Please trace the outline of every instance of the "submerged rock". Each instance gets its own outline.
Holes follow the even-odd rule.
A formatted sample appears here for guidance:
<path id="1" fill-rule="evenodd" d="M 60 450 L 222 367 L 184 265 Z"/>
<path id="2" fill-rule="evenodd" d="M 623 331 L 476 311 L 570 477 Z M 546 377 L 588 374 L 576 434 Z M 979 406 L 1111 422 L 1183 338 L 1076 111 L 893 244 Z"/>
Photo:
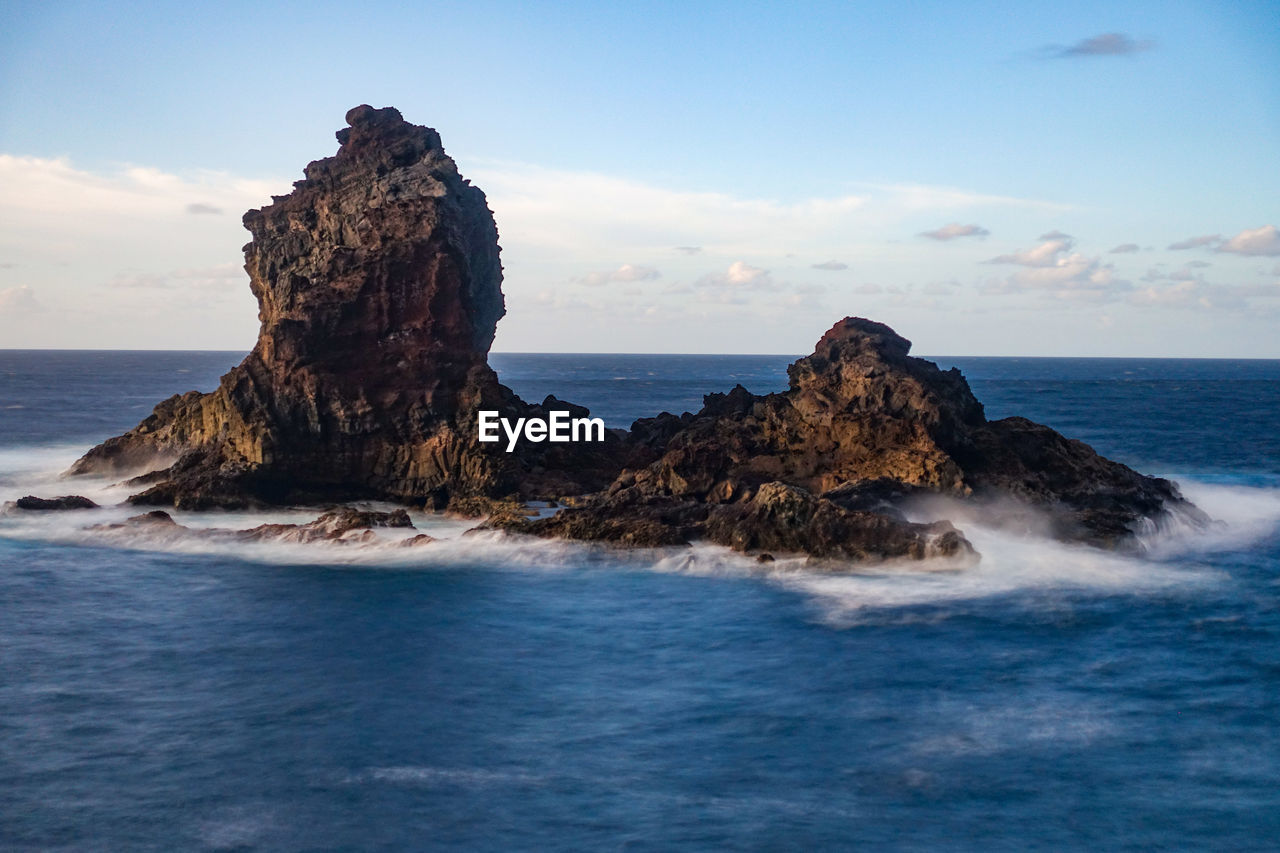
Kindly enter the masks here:
<path id="1" fill-rule="evenodd" d="M 399 509 L 388 512 L 361 510 L 344 507 L 326 513 L 306 524 L 266 524 L 253 528 L 236 532 L 236 538 L 245 541 L 279 541 L 305 543 L 321 541 L 328 542 L 368 542 L 374 538 L 374 528 L 402 528 L 413 529 L 414 525 L 405 510 Z"/>
<path id="2" fill-rule="evenodd" d="M 237 530 L 222 528 L 194 528 L 179 524 L 164 510 L 155 510 L 129 517 L 125 521 L 95 525 L 89 529 L 106 533 L 126 534 L 136 532 L 158 535 L 167 540 L 177 536 L 186 539 L 200 539 L 218 541 L 255 542 L 275 541 L 297 543 L 329 542 L 344 543 L 363 543 L 376 539 L 375 528 L 414 529 L 406 510 L 398 509 L 387 512 L 338 507 L 305 524 L 263 524 L 251 529 Z M 434 540 L 424 533 L 404 541 L 418 546 Z"/>
<path id="3" fill-rule="evenodd" d="M 847 510 L 826 499 L 814 497 L 803 489 L 778 482 L 764 484 L 749 501 L 720 505 L 710 514 L 706 528 L 707 539 L 741 551 L 761 551 L 804 552 L 816 557 L 843 558 L 864 562 L 876 562 L 899 558 L 922 559 L 938 557 L 976 559 L 976 551 L 949 521 L 940 521 L 929 524 L 913 524 L 885 514 Z"/>
<path id="4" fill-rule="evenodd" d="M 15 500 L 16 507 L 23 510 L 46 511 L 89 509 L 97 508 L 98 504 L 86 497 L 78 495 L 69 495 L 50 498 L 44 498 L 28 495 Z"/>
<path id="5" fill-rule="evenodd" d="M 132 475 L 133 503 L 191 508 L 381 499 L 487 518 L 482 527 L 632 546 L 672 546 L 703 538 L 742 550 L 859 560 L 973 556 L 968 540 L 947 522 L 911 523 L 903 509 L 930 497 L 959 501 L 981 515 L 1036 514 L 1060 538 L 1119 548 L 1133 542 L 1134 530 L 1174 513 L 1197 522 L 1204 518 L 1168 481 L 1146 477 L 1038 424 L 1017 417 L 990 422 L 961 374 L 909 355 L 911 343 L 882 323 L 855 317 L 839 321 L 819 340 L 813 353 L 789 366 L 789 391 L 758 396 L 741 387 L 707 396 L 700 412 L 640 419 L 629 432 L 608 430 L 602 443 L 521 442 L 510 453 L 502 444 L 478 442 L 477 412 L 491 409 L 510 419 L 588 412 L 553 396 L 529 405 L 499 383 L 486 361 L 497 323 L 505 312 L 496 228 L 483 193 L 460 176 L 435 130 L 406 123 L 396 110 L 360 106 L 349 112 L 337 155 L 311 163 L 291 193 L 243 217 L 253 239 L 244 250 L 252 290 L 259 303 L 261 327 L 255 349 L 209 393 L 190 392 L 165 400 L 136 428 L 89 451 L 70 472 Z M 243 535 L 306 540 L 364 536 L 376 522 L 326 516 L 308 525 L 268 525 Z M 558 499 L 559 513 L 531 520 L 522 505 L 529 499 Z"/>

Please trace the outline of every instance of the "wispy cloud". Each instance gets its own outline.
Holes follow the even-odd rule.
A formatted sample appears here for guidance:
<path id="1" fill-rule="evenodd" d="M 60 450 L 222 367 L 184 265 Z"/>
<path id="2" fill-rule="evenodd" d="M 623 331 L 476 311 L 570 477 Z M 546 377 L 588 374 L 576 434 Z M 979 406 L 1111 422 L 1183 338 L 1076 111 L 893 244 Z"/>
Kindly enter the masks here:
<path id="1" fill-rule="evenodd" d="M 1217 246 L 1218 244 L 1222 243 L 1223 239 L 1220 235 L 1205 235 L 1201 236 L 1191 237 L 1169 244 L 1167 248 L 1170 250 L 1187 250 L 1197 248 Z"/>
<path id="2" fill-rule="evenodd" d="M 77 169 L 65 158 L 41 158 L 0 154 L 0 183 L 7 189 L 0 201 L 0 212 L 21 211 L 30 216 L 52 215 L 61 217 L 92 213 L 115 219 L 142 215 L 169 218 L 187 213 L 209 214 L 227 209 L 244 210 L 270 202 L 271 192 L 281 192 L 281 183 L 249 180 L 218 172 L 202 171 L 180 176 L 149 167 L 130 166 L 108 174 L 93 173 Z M 205 199 L 197 204 L 188 201 L 193 196 Z"/>
<path id="3" fill-rule="evenodd" d="M 876 191 L 876 198 L 889 207 L 898 208 L 913 213 L 932 210 L 940 211 L 984 207 L 1002 207 L 1046 211 L 1063 211 L 1071 209 L 1071 205 L 1049 201 L 983 193 L 953 187 L 913 184 L 866 184 L 865 188 Z"/>
<path id="4" fill-rule="evenodd" d="M 1108 251 L 1111 254 L 1120 254 L 1135 253 L 1141 249 L 1136 243 L 1124 243 L 1117 246 Z"/>
<path id="5" fill-rule="evenodd" d="M 105 286 L 112 288 L 131 289 L 165 289 L 173 287 L 167 276 L 153 273 L 121 273 L 113 277 Z"/>
<path id="6" fill-rule="evenodd" d="M 127 272 L 116 275 L 105 285 L 110 288 L 127 289 L 151 289 L 196 288 L 219 291 L 226 291 L 247 288 L 248 278 L 242 266 L 236 263 L 228 263 L 211 267 L 175 269 L 160 273 L 146 272 Z"/>
<path id="7" fill-rule="evenodd" d="M 812 268 L 817 270 L 830 271 L 839 271 L 848 269 L 848 264 L 834 260 L 830 260 L 824 262 L 812 264 Z"/>
<path id="8" fill-rule="evenodd" d="M 984 237 L 990 234 L 988 230 L 976 224 L 950 223 L 934 230 L 922 232 L 917 236 L 924 237 L 939 241 L 948 241 L 965 237 Z"/>
<path id="9" fill-rule="evenodd" d="M 1277 304 L 1280 300 L 1280 285 L 1214 285 L 1197 276 L 1185 277 L 1171 277 L 1168 285 L 1154 284 L 1136 291 L 1127 300 L 1134 305 L 1173 308 L 1246 312 L 1256 315 L 1262 312 L 1275 314 Z"/>
<path id="10" fill-rule="evenodd" d="M 635 257 L 674 250 L 686 255 L 753 256 L 801 252 L 824 253 L 849 244 L 849 235 L 888 231 L 912 216 L 989 206 L 1033 210 L 1062 210 L 1064 205 L 1038 200 L 989 195 L 956 188 L 915 185 L 860 185 L 853 191 L 832 196 L 782 200 L 667 188 L 611 175 L 544 168 L 521 163 L 492 163 L 468 170 L 474 181 L 485 189 L 506 248 L 518 247 L 553 254 L 560 260 L 589 253 L 598 258 L 602 249 Z"/>
<path id="11" fill-rule="evenodd" d="M 1047 55 L 1057 58 L 1078 58 L 1131 56 L 1154 48 L 1154 42 L 1147 40 L 1140 41 L 1122 33 L 1104 33 L 1092 37 L 1083 39 L 1069 46 L 1054 46 L 1044 49 Z"/>

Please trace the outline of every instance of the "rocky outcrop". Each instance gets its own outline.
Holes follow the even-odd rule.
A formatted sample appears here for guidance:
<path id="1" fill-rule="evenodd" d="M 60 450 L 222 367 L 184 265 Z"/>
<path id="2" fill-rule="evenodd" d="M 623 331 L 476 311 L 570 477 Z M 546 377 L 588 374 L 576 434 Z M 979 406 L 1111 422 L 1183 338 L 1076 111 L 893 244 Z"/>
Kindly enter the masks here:
<path id="1" fill-rule="evenodd" d="M 702 538 L 748 552 L 800 552 L 837 559 L 972 558 L 970 543 L 949 522 L 913 523 L 903 511 L 929 498 L 955 499 L 979 511 L 999 506 L 1002 519 L 1033 514 L 1061 538 L 1117 547 L 1133 541 L 1133 531 L 1171 513 L 1203 519 L 1168 481 L 1146 477 L 1044 427 L 1016 417 L 990 423 L 962 375 L 910 355 L 910 342 L 885 325 L 857 317 L 841 320 L 789 369 L 789 391 L 760 396 L 740 387 L 707 396 L 701 412 L 641 419 L 628 432 L 610 431 L 603 443 L 520 443 L 514 451 L 477 441 L 477 412 L 491 409 L 510 419 L 587 411 L 551 396 L 529 405 L 499 383 L 486 358 L 504 308 L 496 227 L 482 192 L 461 177 L 434 130 L 406 123 L 396 110 L 360 106 L 349 112 L 337 155 L 311 163 L 292 192 L 243 217 L 252 237 L 244 254 L 262 325 L 254 350 L 208 394 L 192 392 L 165 400 L 138 427 L 91 450 L 71 472 L 134 475 L 134 503 L 192 508 L 383 499 L 488 518 L 484 526 L 533 534 L 638 546 L 673 546 Z M 361 536 L 370 525 L 326 516 L 311 525 L 246 533 L 310 539 Z M 523 501 L 567 497 L 568 506 L 550 517 L 530 518 Z"/>
<path id="2" fill-rule="evenodd" d="M 166 541 L 198 540 L 231 543 L 254 543 L 273 542 L 306 544 L 322 542 L 343 545 L 372 543 L 377 540 L 375 528 L 413 529 L 414 525 L 403 508 L 388 512 L 340 507 L 323 514 L 314 520 L 303 524 L 264 524 L 250 529 L 234 530 L 219 528 L 193 528 L 179 524 L 164 510 L 154 510 L 131 517 L 122 522 L 95 525 L 90 529 L 109 537 L 142 533 Z M 399 541 L 401 546 L 416 546 L 435 542 L 433 538 L 424 533 Z"/>
<path id="3" fill-rule="evenodd" d="M 78 495 L 68 495 L 51 498 L 44 498 L 28 495 L 18 499 L 14 504 L 18 509 L 40 511 L 54 511 L 98 508 L 98 504 L 86 497 Z"/>
<path id="4" fill-rule="evenodd" d="M 699 414 L 665 415 L 635 423 L 632 435 L 661 454 L 654 463 L 619 476 L 607 492 L 581 508 L 566 510 L 559 519 L 529 526 L 531 531 L 558 535 L 601 530 L 600 538 L 618 541 L 626 529 L 651 530 L 655 506 L 684 521 L 684 536 L 700 535 L 742 550 L 786 550 L 869 559 L 960 554 L 970 547 L 955 528 L 909 524 L 901 509 L 931 496 L 960 499 L 990 520 L 1037 519 L 1059 538 L 1112 547 L 1127 547 L 1141 524 L 1175 513 L 1195 522 L 1205 519 L 1168 481 L 1145 476 L 1096 454 L 1089 446 L 1019 417 L 990 422 L 958 369 L 943 371 L 930 361 L 909 356 L 910 342 L 883 324 L 860 318 L 845 318 L 820 338 L 813 354 L 789 366 L 790 390 L 758 397 L 740 386 L 725 394 L 709 394 Z"/>
<path id="5" fill-rule="evenodd" d="M 545 416 L 550 409 L 586 411 L 550 397 L 540 406 L 529 406 L 501 384 L 486 362 L 498 319 L 505 313 L 496 227 L 483 193 L 462 178 L 435 130 L 406 123 L 396 109 L 362 106 L 349 111 L 336 156 L 311 163 L 290 194 L 243 217 L 253 240 L 244 248 L 251 289 L 259 302 L 260 331 L 254 350 L 208 394 L 192 392 L 165 400 L 136 428 L 95 448 L 73 466 L 72 473 L 139 474 L 134 503 L 195 508 L 377 497 L 442 507 L 456 495 L 541 496 L 595 490 L 613 479 L 626 450 L 615 435 L 602 444 L 525 444 L 517 455 L 476 441 L 476 411 L 489 408 L 509 417 Z"/>

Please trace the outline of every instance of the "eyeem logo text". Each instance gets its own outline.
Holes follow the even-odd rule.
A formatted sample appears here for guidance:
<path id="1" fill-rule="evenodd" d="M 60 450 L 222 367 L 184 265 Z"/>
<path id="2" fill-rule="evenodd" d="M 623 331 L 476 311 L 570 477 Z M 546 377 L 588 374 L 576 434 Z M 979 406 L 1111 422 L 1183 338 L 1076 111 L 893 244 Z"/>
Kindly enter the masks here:
<path id="1" fill-rule="evenodd" d="M 493 410 L 480 410 L 478 414 L 478 441 L 488 443 L 500 441 L 499 428 L 505 434 L 507 441 L 506 452 L 512 452 L 520 438 L 536 443 L 546 441 L 562 443 L 571 441 L 602 442 L 605 438 L 605 426 L 602 418 L 571 418 L 567 411 L 551 411 L 548 418 L 518 418 L 513 422 Z"/>

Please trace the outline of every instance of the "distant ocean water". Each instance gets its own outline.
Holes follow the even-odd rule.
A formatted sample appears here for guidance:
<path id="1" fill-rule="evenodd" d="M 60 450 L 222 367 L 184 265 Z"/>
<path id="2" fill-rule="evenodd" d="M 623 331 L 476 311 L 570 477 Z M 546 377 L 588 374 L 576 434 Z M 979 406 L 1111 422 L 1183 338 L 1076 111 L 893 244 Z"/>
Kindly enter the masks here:
<path id="1" fill-rule="evenodd" d="M 83 527 L 131 513 L 111 507 L 85 514 L 0 514 L 0 850 L 652 850 L 885 848 L 922 850 L 1277 849 L 1280 813 L 1280 361 L 937 358 L 962 369 L 992 418 L 1020 414 L 1045 423 L 1147 473 L 1172 477 L 1221 524 L 1201 534 L 1167 535 L 1141 560 L 965 526 L 984 559 L 966 572 L 882 570 L 827 577 L 786 559 L 768 569 L 713 547 L 632 553 L 554 542 L 523 543 L 496 536 L 457 538 L 467 524 L 415 514 L 415 523 L 446 540 L 422 550 L 293 545 L 220 547 L 98 535 Z M 106 482 L 59 482 L 55 475 L 89 445 L 134 426 L 165 395 L 214 385 L 238 353 L 0 352 L 0 499 L 77 492 L 118 499 Z M 495 355 L 490 359 L 504 381 L 528 400 L 554 394 L 588 406 L 614 427 L 665 410 L 697 409 L 703 394 L 741 383 L 756 393 L 784 388 L 787 356 Z M 191 526 L 242 526 L 315 514 L 287 512 L 177 514 Z"/>

